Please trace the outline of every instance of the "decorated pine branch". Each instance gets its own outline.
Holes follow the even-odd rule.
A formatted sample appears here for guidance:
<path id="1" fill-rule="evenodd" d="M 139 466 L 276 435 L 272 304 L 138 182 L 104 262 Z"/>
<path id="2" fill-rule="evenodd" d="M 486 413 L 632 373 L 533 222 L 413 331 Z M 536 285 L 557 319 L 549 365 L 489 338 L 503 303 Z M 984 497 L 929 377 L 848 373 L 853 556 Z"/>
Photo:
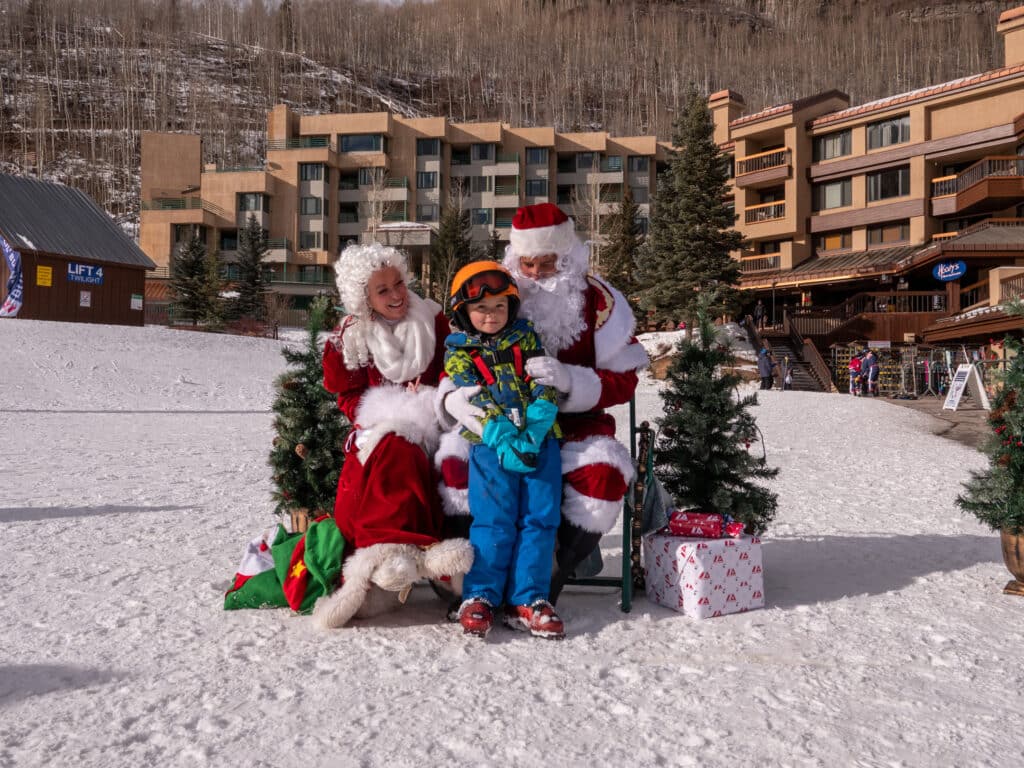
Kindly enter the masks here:
<path id="1" fill-rule="evenodd" d="M 699 297 L 696 307 L 699 334 L 680 342 L 677 348 L 678 355 L 668 372 L 666 385 L 662 392 L 664 415 L 658 422 L 660 427 L 655 473 L 681 508 L 729 515 L 744 524 L 747 533 L 758 534 L 764 531 L 776 513 L 777 497 L 759 482 L 775 477 L 779 469 L 769 467 L 759 450 L 750 450 L 761 440 L 755 420 L 747 408 L 757 403 L 756 394 L 739 397 L 737 387 L 742 379 L 725 368 L 733 364 L 734 356 L 729 347 L 718 342 L 709 311 L 719 300 L 712 290 Z"/>
<path id="2" fill-rule="evenodd" d="M 276 397 L 273 406 L 276 435 L 269 459 L 273 471 L 275 510 L 279 514 L 299 509 L 332 512 L 339 474 L 344 460 L 343 448 L 350 426 L 338 409 L 334 397 L 323 388 L 322 354 L 318 339 L 328 307 L 327 299 L 316 299 L 311 306 L 307 342 L 302 350 L 284 348 L 282 352 L 290 367 L 275 380 Z"/>

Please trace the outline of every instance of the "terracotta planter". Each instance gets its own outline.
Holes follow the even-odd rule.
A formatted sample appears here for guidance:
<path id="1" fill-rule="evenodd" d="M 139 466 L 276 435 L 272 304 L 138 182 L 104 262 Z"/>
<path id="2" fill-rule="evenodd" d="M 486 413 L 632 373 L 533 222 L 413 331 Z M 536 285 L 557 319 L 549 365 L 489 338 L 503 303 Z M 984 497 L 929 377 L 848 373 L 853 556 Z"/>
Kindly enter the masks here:
<path id="1" fill-rule="evenodd" d="M 1001 542 L 1004 561 L 1007 568 L 1015 578 L 1006 584 L 1003 593 L 1024 596 L 1024 534 L 1013 534 L 1003 530 L 1001 534 Z"/>
<path id="2" fill-rule="evenodd" d="M 310 522 L 314 519 L 309 509 L 305 508 L 296 508 L 290 510 L 290 525 L 291 532 L 304 532 L 308 529 Z"/>

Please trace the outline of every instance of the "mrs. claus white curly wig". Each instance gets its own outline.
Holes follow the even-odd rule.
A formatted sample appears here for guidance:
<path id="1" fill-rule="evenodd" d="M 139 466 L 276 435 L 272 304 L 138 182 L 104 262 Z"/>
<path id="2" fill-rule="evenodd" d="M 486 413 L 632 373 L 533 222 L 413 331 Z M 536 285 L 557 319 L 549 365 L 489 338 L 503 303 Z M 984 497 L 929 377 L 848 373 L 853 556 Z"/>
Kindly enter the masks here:
<path id="1" fill-rule="evenodd" d="M 370 277 L 374 272 L 387 267 L 395 267 L 407 283 L 411 280 L 406 255 L 395 248 L 376 243 L 365 245 L 350 245 L 343 250 L 335 265 L 336 282 L 342 304 L 347 313 L 363 318 L 369 318 L 370 312 L 367 301 L 367 288 Z"/>

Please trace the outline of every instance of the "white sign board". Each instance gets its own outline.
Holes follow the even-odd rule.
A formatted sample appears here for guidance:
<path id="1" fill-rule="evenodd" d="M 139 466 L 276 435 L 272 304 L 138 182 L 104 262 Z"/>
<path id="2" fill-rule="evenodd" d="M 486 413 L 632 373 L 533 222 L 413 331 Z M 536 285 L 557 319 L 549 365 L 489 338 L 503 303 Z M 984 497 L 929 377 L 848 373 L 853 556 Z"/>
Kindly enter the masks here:
<path id="1" fill-rule="evenodd" d="M 956 410 L 969 382 L 972 381 L 972 388 L 982 407 L 989 411 L 990 404 L 980 375 L 976 367 L 970 364 L 960 364 L 957 369 L 951 381 L 943 409 Z"/>

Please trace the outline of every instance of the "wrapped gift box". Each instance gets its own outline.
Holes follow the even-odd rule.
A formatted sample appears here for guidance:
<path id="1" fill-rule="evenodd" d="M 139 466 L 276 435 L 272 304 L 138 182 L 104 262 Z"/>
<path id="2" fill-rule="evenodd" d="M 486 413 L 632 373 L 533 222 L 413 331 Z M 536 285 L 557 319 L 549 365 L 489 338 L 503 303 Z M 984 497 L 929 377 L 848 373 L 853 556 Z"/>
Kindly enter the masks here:
<path id="1" fill-rule="evenodd" d="M 763 565 L 760 539 L 746 534 L 738 538 L 707 539 L 675 536 L 664 529 L 643 537 L 643 548 L 647 595 L 650 600 L 695 618 L 705 618 L 746 611 L 764 607 Z"/>

